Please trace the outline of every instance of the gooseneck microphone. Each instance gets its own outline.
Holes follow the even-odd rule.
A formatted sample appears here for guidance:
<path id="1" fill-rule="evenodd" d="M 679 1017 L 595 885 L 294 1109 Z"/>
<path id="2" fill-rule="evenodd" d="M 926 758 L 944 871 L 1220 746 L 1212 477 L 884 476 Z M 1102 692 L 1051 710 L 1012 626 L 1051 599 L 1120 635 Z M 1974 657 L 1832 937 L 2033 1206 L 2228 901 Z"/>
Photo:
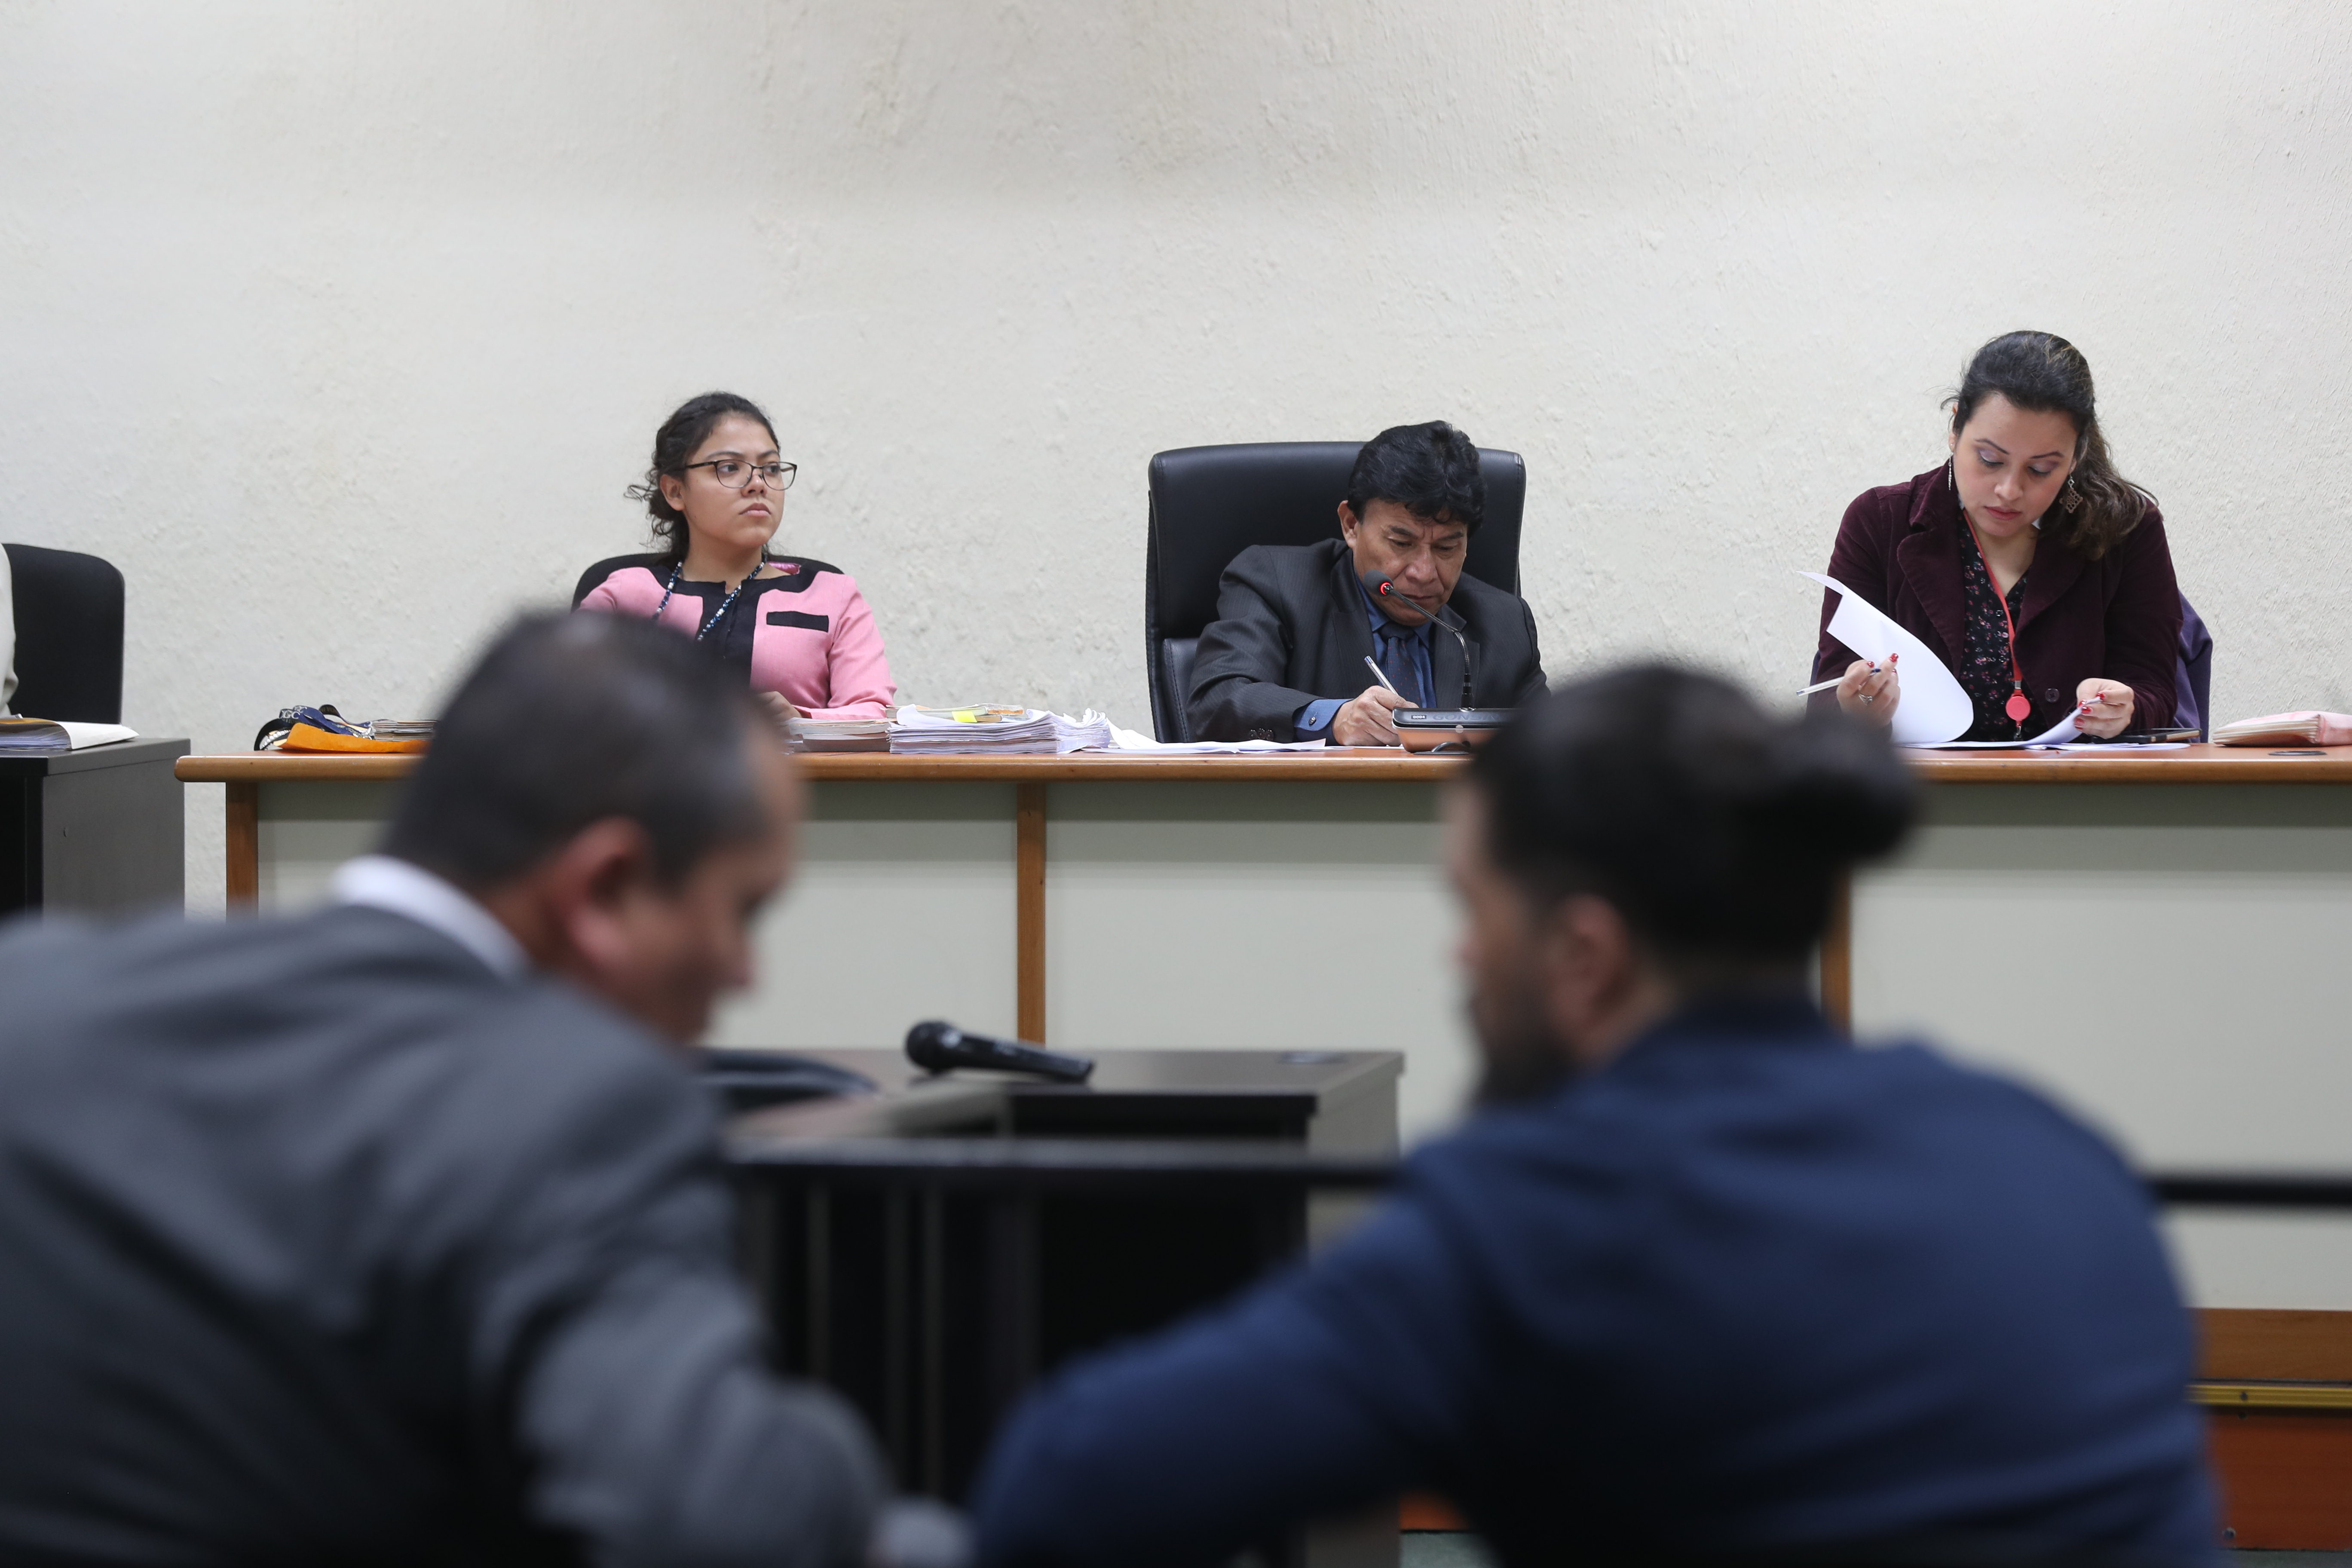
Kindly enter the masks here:
<path id="1" fill-rule="evenodd" d="M 1081 1083 L 1088 1079 L 1097 1063 L 1091 1058 L 1056 1053 L 1031 1044 L 967 1032 L 943 1021 L 925 1021 L 908 1029 L 904 1050 L 914 1064 L 938 1073 L 959 1068 L 978 1068 L 1028 1073 L 1064 1082 Z"/>
<path id="2" fill-rule="evenodd" d="M 1463 676 L 1460 708 L 1467 710 L 1476 707 L 1473 694 L 1473 673 L 1470 651 L 1465 636 L 1447 618 L 1448 611 L 1443 603 L 1432 607 L 1405 593 L 1391 579 L 1375 575 L 1376 584 L 1372 589 L 1375 599 L 1386 601 L 1400 601 L 1418 611 L 1427 619 L 1452 635 L 1460 648 L 1463 659 Z"/>

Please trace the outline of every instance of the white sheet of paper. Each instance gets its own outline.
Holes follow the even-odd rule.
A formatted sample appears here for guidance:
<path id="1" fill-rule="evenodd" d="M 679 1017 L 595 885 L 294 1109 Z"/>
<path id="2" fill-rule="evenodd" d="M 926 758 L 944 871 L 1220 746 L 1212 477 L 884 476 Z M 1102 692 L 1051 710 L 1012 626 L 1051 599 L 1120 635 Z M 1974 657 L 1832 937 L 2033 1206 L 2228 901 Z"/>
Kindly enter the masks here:
<path id="1" fill-rule="evenodd" d="M 1935 743 L 1914 743 L 1916 749 L 2011 749 L 2052 748 L 2070 745 L 2079 741 L 2083 733 L 2077 724 L 2078 711 L 2071 710 L 2061 721 L 2038 736 L 2018 741 L 1951 741 Z"/>
<path id="2" fill-rule="evenodd" d="M 77 751 L 95 746 L 114 743 L 137 737 L 137 731 L 123 725 L 77 721 L 58 721 L 68 735 L 71 748 Z"/>
<path id="3" fill-rule="evenodd" d="M 1325 748 L 1324 741 L 1284 742 L 1252 741 L 1238 742 L 1165 742 L 1112 724 L 1113 750 L 1172 754 L 1304 751 Z"/>
<path id="4" fill-rule="evenodd" d="M 1946 666 L 1914 636 L 1842 583 L 1818 573 L 1798 574 L 1842 595 L 1828 628 L 1832 636 L 1862 658 L 1882 663 L 1892 655 L 1901 655 L 1897 668 L 1899 699 L 1891 727 L 1892 740 L 1902 745 L 1939 745 L 1965 733 L 1974 721 L 1971 700 Z"/>

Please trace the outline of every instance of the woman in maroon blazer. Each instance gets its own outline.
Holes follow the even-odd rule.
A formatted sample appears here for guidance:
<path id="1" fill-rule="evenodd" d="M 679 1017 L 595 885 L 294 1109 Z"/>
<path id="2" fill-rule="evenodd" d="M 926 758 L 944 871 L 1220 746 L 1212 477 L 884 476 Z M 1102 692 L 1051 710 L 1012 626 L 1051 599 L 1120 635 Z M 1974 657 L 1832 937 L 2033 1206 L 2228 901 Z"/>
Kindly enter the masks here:
<path id="1" fill-rule="evenodd" d="M 2180 603 L 2160 515 L 2152 497 L 2116 473 L 2096 421 L 2092 375 L 2080 350 L 2050 333 L 2019 331 L 1993 340 L 1975 353 L 1952 404 L 1949 461 L 1905 483 L 1866 490 L 1845 510 L 1827 572 L 1916 636 L 1945 662 L 1969 695 L 1976 714 L 1967 740 L 2022 740 L 2044 731 L 2074 708 L 2084 733 L 2101 738 L 2173 722 Z M 1900 701 L 1899 670 L 1860 661 L 1826 630 L 1838 595 L 1826 594 L 1813 679 L 1841 676 L 1832 699 L 1848 712 L 1885 721 Z"/>

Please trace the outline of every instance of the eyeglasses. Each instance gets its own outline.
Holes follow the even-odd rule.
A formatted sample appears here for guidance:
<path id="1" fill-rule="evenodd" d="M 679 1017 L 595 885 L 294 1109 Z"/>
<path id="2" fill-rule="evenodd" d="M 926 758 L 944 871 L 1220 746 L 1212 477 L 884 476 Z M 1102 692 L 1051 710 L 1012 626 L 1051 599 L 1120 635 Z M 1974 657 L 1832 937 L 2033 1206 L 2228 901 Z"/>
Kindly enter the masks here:
<path id="1" fill-rule="evenodd" d="M 721 458 L 684 465 L 683 468 L 709 468 L 718 483 L 726 488 L 738 489 L 744 487 L 751 474 L 756 472 L 770 489 L 781 491 L 790 488 L 796 474 L 797 464 L 782 462 L 754 465 L 737 458 Z"/>

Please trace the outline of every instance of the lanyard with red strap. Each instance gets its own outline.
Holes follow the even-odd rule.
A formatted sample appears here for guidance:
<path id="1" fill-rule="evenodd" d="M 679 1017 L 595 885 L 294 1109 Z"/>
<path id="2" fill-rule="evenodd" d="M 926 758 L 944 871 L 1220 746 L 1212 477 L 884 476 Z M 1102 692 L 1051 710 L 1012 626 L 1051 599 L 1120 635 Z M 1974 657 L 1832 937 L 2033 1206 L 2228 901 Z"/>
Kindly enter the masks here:
<path id="1" fill-rule="evenodd" d="M 2001 608 L 2007 631 L 2012 674 L 2012 693 L 2004 706 L 2004 711 L 2011 720 L 2021 725 L 2031 714 L 2032 704 L 2022 689 L 2021 668 L 2016 651 L 2016 627 L 2008 603 L 1990 570 L 1990 563 L 1974 525 L 1963 510 L 1963 516 L 1985 572 L 1987 581 Z"/>

